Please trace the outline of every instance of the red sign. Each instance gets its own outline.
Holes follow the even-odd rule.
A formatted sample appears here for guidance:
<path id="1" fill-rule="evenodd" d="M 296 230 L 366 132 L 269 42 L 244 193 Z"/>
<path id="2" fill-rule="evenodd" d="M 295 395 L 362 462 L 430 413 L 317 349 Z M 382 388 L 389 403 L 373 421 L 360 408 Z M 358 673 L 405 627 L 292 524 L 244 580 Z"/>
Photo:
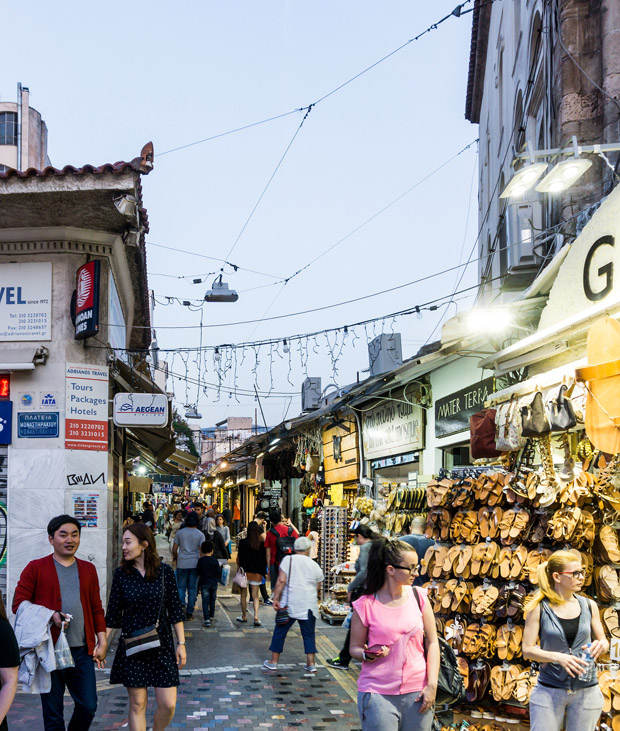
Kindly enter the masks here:
<path id="1" fill-rule="evenodd" d="M 2 375 L 4 376 L 0 376 L 0 399 L 6 400 L 10 399 L 10 376 L 6 375 Z"/>
<path id="2" fill-rule="evenodd" d="M 78 268 L 77 274 L 75 298 L 75 339 L 84 339 L 96 335 L 99 330 L 99 299 L 100 261 L 92 261 Z"/>
<path id="3" fill-rule="evenodd" d="M 87 421 L 71 419 L 66 419 L 65 424 L 65 448 L 70 449 L 89 450 L 106 451 L 108 446 L 108 421 Z"/>

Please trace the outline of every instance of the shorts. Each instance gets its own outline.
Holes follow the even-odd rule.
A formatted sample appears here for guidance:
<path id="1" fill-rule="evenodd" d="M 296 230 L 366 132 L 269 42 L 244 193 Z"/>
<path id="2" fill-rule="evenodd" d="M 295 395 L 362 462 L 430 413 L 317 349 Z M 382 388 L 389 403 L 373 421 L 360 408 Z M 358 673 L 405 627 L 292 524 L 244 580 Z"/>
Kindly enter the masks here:
<path id="1" fill-rule="evenodd" d="M 261 574 L 253 572 L 246 572 L 248 584 L 253 585 L 261 585 L 263 581 L 263 577 Z"/>

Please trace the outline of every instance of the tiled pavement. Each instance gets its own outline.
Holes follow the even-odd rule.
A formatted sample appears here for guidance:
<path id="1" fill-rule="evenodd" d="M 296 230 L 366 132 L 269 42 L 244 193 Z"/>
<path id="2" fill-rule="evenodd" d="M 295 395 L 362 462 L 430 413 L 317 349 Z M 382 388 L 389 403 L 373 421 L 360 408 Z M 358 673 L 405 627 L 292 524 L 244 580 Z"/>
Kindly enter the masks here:
<path id="1" fill-rule="evenodd" d="M 215 623 L 211 628 L 202 629 L 199 607 L 194 620 L 186 625 L 188 656 L 187 670 L 182 671 L 176 714 L 169 728 L 233 730 L 267 729 L 295 731 L 326 730 L 351 731 L 360 727 L 355 698 L 357 670 L 339 671 L 324 665 L 324 658 L 335 655 L 345 635 L 342 629 L 317 621 L 318 671 L 314 676 L 304 672 L 305 655 L 297 625 L 289 632 L 278 672 L 263 670 L 262 661 L 267 657 L 274 614 L 272 607 L 261 607 L 260 614 L 264 627 L 256 627 L 236 624 L 235 618 L 239 613 L 238 599 L 225 590 L 219 596 Z M 92 730 L 127 728 L 127 697 L 125 688 L 108 684 L 109 670 L 98 672 L 99 706 Z M 43 731 L 39 697 L 19 692 L 8 717 L 10 731 Z M 151 723 L 154 698 L 151 690 L 146 725 Z M 65 699 L 67 722 L 73 705 L 68 695 Z"/>

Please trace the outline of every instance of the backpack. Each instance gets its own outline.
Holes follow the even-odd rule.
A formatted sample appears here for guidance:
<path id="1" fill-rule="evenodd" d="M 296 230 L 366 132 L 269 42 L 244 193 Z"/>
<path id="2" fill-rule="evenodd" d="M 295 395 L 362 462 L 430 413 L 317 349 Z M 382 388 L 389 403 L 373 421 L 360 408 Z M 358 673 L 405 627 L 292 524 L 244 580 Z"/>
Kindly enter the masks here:
<path id="1" fill-rule="evenodd" d="M 445 639 L 438 637 L 440 652 L 440 663 L 435 704 L 436 708 L 440 708 L 446 706 L 452 707 L 465 700 L 465 689 L 463 677 L 459 670 L 457 657 L 453 649 Z M 422 609 L 421 604 L 416 587 L 413 587 L 414 596 L 421 611 Z"/>
<path id="2" fill-rule="evenodd" d="M 290 525 L 286 535 L 282 536 L 279 533 L 275 528 L 271 528 L 270 531 L 276 538 L 276 565 L 280 565 L 282 559 L 286 556 L 294 554 L 294 544 L 296 539 L 293 536 L 293 529 Z"/>

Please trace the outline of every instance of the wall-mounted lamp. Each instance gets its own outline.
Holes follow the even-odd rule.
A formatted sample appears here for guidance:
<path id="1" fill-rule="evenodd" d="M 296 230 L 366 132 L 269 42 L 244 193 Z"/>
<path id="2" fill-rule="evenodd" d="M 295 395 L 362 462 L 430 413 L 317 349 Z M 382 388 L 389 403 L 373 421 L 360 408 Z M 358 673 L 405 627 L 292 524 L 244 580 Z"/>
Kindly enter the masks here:
<path id="1" fill-rule="evenodd" d="M 571 158 L 557 164 L 536 186 L 536 191 L 543 193 L 558 193 L 567 189 L 581 177 L 592 165 L 592 161 L 584 158 Z"/>

